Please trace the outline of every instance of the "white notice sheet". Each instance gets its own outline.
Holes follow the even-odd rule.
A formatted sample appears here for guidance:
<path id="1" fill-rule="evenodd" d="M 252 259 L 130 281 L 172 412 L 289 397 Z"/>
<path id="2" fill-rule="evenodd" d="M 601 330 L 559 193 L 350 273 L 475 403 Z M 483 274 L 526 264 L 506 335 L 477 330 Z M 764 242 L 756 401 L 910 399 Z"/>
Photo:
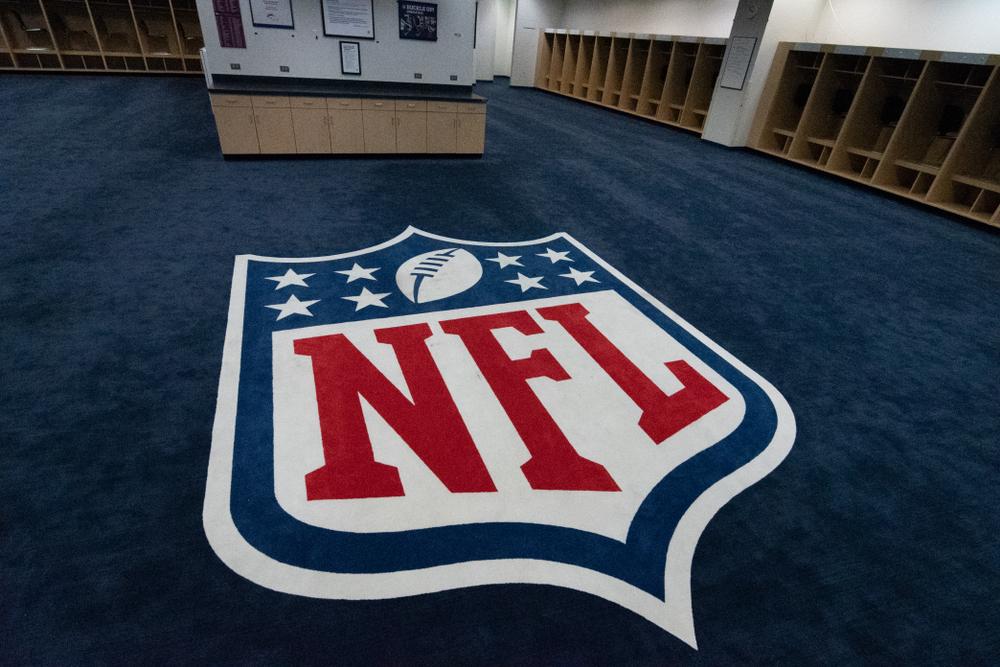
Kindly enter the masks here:
<path id="1" fill-rule="evenodd" d="M 720 87 L 738 90 L 742 90 L 756 43 L 756 38 L 750 37 L 733 37 L 730 41 L 728 49 L 728 56 L 720 85 Z"/>

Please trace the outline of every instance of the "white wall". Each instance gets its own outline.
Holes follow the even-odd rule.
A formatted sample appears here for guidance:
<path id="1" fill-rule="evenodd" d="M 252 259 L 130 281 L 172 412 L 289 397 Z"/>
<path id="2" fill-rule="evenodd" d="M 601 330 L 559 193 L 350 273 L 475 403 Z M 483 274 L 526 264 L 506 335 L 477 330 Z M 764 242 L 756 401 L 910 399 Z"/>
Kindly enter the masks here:
<path id="1" fill-rule="evenodd" d="M 494 75 L 511 77 L 511 64 L 513 53 L 513 48 L 517 0 L 494 0 L 496 16 L 496 29 Z"/>
<path id="2" fill-rule="evenodd" d="M 717 37 L 728 37 L 738 0 L 632 0 L 627 2 L 602 0 L 567 0 L 561 24 L 549 27 L 574 29 Z"/>
<path id="3" fill-rule="evenodd" d="M 239 0 L 247 49 L 220 48 L 212 0 L 197 0 L 206 48 L 206 59 L 211 73 L 250 76 L 296 77 L 338 80 L 359 80 L 471 86 L 475 81 L 473 42 L 475 19 L 475 3 L 468 0 L 438 0 L 438 38 L 436 42 L 399 39 L 398 5 L 396 0 L 374 0 L 375 40 L 329 37 L 324 35 L 321 2 L 317 0 L 291 0 L 295 27 L 290 29 L 253 27 L 248 0 Z M 339 44 L 342 40 L 359 42 L 362 76 L 353 76 L 341 74 Z M 290 69 L 286 74 L 279 70 L 283 65 Z M 239 64 L 240 70 L 233 70 L 230 64 Z"/>
<path id="4" fill-rule="evenodd" d="M 538 41 L 540 32 L 549 27 L 557 27 L 561 25 L 566 0 L 517 0 L 510 85 L 515 86 L 533 86 Z"/>
<path id="5" fill-rule="evenodd" d="M 1000 53 L 1000 0 L 826 0 L 815 18 L 807 37 L 808 41 L 824 43 L 864 45 L 931 50 L 983 53 Z"/>
<path id="6" fill-rule="evenodd" d="M 479 0 L 475 3 L 478 8 L 476 15 L 476 42 L 474 51 L 475 61 L 475 75 L 477 81 L 493 81 L 497 33 L 496 20 L 496 6 L 499 0 Z"/>

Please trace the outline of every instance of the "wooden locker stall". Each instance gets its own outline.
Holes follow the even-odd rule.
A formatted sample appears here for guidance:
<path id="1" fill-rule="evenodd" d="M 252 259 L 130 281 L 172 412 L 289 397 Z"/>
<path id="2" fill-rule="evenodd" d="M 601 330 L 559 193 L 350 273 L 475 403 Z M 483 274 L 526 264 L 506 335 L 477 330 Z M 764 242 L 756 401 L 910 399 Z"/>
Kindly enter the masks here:
<path id="1" fill-rule="evenodd" d="M 1000 56 L 851 46 L 782 43 L 774 60 L 750 134 L 750 147 L 985 223 L 1000 227 Z"/>
<path id="2" fill-rule="evenodd" d="M 204 45 L 195 0 L 0 0 L 0 69 L 77 71 L 201 73 L 202 69 L 199 51 Z"/>
<path id="3" fill-rule="evenodd" d="M 539 35 L 534 85 L 538 88 L 700 133 L 703 129 L 721 68 L 727 40 L 721 38 L 681 37 L 647 34 L 547 29 Z"/>

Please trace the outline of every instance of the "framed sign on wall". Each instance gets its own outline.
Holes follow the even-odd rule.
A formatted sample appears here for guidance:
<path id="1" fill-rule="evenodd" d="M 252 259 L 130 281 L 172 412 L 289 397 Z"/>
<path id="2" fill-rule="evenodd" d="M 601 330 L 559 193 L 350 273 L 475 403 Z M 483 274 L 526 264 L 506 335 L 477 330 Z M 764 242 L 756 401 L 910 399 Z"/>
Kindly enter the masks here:
<path id="1" fill-rule="evenodd" d="M 360 50 L 360 42 L 349 42 L 341 41 L 340 46 L 341 64 L 342 74 L 361 75 Z"/>
<path id="2" fill-rule="evenodd" d="M 322 0 L 322 4 L 324 27 L 324 34 L 328 36 L 335 36 L 374 39 L 374 19 L 373 0 Z"/>
<path id="3" fill-rule="evenodd" d="M 252 23 L 254 27 L 264 27 L 294 29 L 294 19 L 290 0 L 250 0 Z"/>
<path id="4" fill-rule="evenodd" d="M 400 39 L 407 39 L 429 41 L 437 41 L 437 4 L 399 1 L 399 33 Z"/>

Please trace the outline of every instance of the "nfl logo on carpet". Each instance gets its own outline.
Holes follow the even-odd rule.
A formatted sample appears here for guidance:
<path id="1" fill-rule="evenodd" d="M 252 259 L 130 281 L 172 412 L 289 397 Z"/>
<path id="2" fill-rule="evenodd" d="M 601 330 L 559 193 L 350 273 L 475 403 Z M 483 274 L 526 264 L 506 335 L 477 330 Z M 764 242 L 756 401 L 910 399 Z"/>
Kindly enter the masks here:
<path id="1" fill-rule="evenodd" d="M 775 468 L 791 449 L 795 431 L 792 411 L 774 388 L 578 242 L 564 234 L 522 243 L 475 243 L 438 237 L 411 228 L 395 239 L 370 249 L 329 257 L 286 259 L 245 256 L 236 259 L 204 511 L 205 530 L 216 553 L 237 573 L 267 588 L 299 595 L 340 599 L 392 598 L 484 584 L 531 583 L 566 586 L 617 602 L 695 647 L 690 590 L 691 563 L 699 535 L 720 507 Z"/>

